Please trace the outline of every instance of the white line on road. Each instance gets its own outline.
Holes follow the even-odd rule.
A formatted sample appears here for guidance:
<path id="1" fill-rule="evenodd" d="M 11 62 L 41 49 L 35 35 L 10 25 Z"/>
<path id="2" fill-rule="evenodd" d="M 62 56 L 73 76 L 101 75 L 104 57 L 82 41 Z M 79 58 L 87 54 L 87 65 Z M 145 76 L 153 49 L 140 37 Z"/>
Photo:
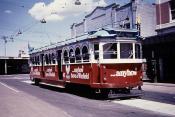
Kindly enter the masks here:
<path id="1" fill-rule="evenodd" d="M 175 115 L 175 105 L 169 104 L 158 102 L 146 100 L 140 99 L 135 99 L 131 100 L 127 100 L 115 101 L 112 102 L 116 103 L 129 106 L 135 107 L 146 110 L 157 112 L 166 114 Z"/>
<path id="2" fill-rule="evenodd" d="M 30 80 L 23 80 L 25 81 L 20 81 L 28 84 L 33 84 L 34 82 Z"/>
<path id="3" fill-rule="evenodd" d="M 14 80 L 19 79 L 27 79 L 25 78 L 13 77 L 6 77 L 8 78 L 3 77 L 5 78 L 0 78 L 1 79 L 10 79 Z"/>
<path id="4" fill-rule="evenodd" d="M 14 91 L 18 93 L 19 92 L 21 92 L 11 87 L 4 83 L 0 82 L 0 84 L 8 88 L 9 89 Z"/>

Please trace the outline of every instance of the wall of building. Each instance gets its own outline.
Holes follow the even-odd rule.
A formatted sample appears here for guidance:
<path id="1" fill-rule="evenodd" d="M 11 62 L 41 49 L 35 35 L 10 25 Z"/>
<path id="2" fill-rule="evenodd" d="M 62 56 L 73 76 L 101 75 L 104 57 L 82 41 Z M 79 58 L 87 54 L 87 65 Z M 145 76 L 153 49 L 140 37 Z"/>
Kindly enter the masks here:
<path id="1" fill-rule="evenodd" d="M 156 17 L 157 21 L 156 30 L 159 35 L 169 33 L 171 33 L 175 31 L 175 20 L 172 20 L 171 18 L 170 3 L 171 0 L 157 0 L 156 5 Z"/>
<path id="2" fill-rule="evenodd" d="M 87 17 L 86 16 L 87 29 L 88 33 L 90 31 L 98 30 L 96 29 L 107 26 L 112 24 L 111 20 L 112 21 L 111 17 L 112 19 L 111 12 L 112 8 L 107 9 L 103 8 L 99 8 L 97 7 L 93 13 Z"/>
<path id="3" fill-rule="evenodd" d="M 4 75 L 5 73 L 5 60 L 6 60 L 7 66 L 7 74 L 25 74 L 29 73 L 30 70 L 29 69 L 28 59 L 4 59 L 0 59 L 0 67 L 1 65 L 0 70 L 0 75 Z"/>
<path id="4" fill-rule="evenodd" d="M 169 23 L 170 19 L 169 4 L 169 2 L 163 2 L 165 3 L 157 4 L 156 5 L 156 12 L 157 16 L 156 14 L 157 20 L 157 25 L 162 24 Z"/>
<path id="5" fill-rule="evenodd" d="M 130 24 L 130 28 L 133 29 L 131 28 L 135 28 L 133 24 L 133 18 L 134 20 L 133 14 L 135 14 L 134 10 L 133 12 L 132 9 L 132 4 L 128 4 L 128 5 L 118 8 L 116 8 L 115 13 L 114 11 L 115 17 L 114 23 L 115 21 L 114 25 L 115 23 L 114 27 L 117 28 L 123 28 L 121 27 L 125 28 L 125 25 L 123 24 L 128 24 L 126 23 Z M 128 20 L 126 19 L 129 18 Z"/>
<path id="6" fill-rule="evenodd" d="M 142 3 L 144 2 L 140 3 L 137 5 L 136 18 L 140 17 L 141 23 L 140 27 L 141 29 L 141 36 L 143 37 L 147 37 L 152 36 L 157 34 L 156 30 L 155 32 L 156 26 L 156 8 L 154 4 Z"/>
<path id="7" fill-rule="evenodd" d="M 103 27 L 110 27 L 118 29 L 119 28 L 124 28 L 129 27 L 123 24 L 130 24 L 129 28 L 133 29 L 136 28 L 137 18 L 140 17 L 141 21 L 141 36 L 146 37 L 151 36 L 156 34 L 155 29 L 156 24 L 156 20 L 155 16 L 156 14 L 156 10 L 155 5 L 149 4 L 151 3 L 146 3 L 141 0 L 137 0 L 127 4 L 121 6 L 114 4 L 104 7 L 98 7 L 92 11 L 89 15 L 85 16 L 83 23 L 75 24 L 72 25 L 71 29 L 72 37 L 78 36 L 83 34 L 83 33 L 96 30 Z"/>

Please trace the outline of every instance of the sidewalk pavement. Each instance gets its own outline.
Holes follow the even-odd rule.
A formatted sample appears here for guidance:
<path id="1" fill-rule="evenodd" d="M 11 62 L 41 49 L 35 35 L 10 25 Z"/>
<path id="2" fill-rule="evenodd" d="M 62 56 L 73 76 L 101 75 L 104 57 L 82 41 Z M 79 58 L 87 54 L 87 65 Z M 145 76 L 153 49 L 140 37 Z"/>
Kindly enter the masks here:
<path id="1" fill-rule="evenodd" d="M 143 82 L 143 85 L 147 85 L 160 86 L 171 87 L 175 87 L 175 84 L 167 83 L 153 83 L 147 82 Z"/>
<path id="2" fill-rule="evenodd" d="M 162 93 L 170 94 L 175 95 L 175 84 L 165 83 L 155 83 L 143 82 L 143 83 L 142 89 L 145 91 L 157 92 Z"/>

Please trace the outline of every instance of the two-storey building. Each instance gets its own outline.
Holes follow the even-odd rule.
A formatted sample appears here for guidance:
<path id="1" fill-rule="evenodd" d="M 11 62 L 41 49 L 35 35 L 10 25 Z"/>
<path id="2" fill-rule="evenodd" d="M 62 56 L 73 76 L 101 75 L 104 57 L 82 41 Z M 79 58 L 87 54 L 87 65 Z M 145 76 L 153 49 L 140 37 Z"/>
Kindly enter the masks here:
<path id="1" fill-rule="evenodd" d="M 117 29 L 122 28 L 133 29 L 137 28 L 137 24 L 139 23 L 141 32 L 140 33 L 142 37 L 146 37 L 151 36 L 156 34 L 155 29 L 156 18 L 154 17 L 156 12 L 154 4 L 147 3 L 142 0 L 130 0 L 130 2 L 126 4 L 121 6 L 115 3 L 105 7 L 96 7 L 92 12 L 85 16 L 82 22 L 78 23 L 73 23 L 71 27 L 71 37 L 73 38 L 77 36 L 83 35 L 84 33 L 97 30 L 100 28 L 112 28 Z"/>
<path id="2" fill-rule="evenodd" d="M 152 81 L 157 82 L 168 82 L 175 83 L 175 71 L 174 73 L 175 65 L 175 60 L 174 62 L 175 55 L 175 51 L 174 53 L 175 47 L 175 0 L 156 0 L 156 20 L 157 24 L 156 25 L 156 29 L 157 35 L 149 37 L 145 39 L 143 44 L 144 44 L 143 48 L 144 52 L 144 56 L 146 57 L 148 65 L 147 64 L 148 68 L 147 70 L 148 76 Z"/>

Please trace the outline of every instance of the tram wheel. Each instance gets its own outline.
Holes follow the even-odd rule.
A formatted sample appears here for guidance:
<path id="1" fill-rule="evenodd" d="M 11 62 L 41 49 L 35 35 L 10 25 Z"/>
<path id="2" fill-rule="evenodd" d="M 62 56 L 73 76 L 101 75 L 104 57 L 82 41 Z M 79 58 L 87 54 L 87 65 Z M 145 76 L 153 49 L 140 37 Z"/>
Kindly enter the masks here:
<path id="1" fill-rule="evenodd" d="M 34 82 L 36 86 L 38 86 L 40 82 L 40 80 L 38 79 L 34 79 Z"/>

